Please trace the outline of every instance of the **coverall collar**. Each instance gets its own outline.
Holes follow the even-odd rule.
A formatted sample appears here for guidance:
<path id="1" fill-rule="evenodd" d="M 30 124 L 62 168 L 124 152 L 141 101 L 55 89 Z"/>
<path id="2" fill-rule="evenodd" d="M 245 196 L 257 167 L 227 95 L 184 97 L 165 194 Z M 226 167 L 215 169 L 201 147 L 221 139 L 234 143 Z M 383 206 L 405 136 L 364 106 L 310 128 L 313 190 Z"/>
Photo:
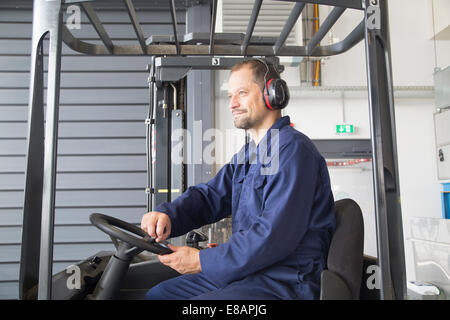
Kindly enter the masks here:
<path id="1" fill-rule="evenodd" d="M 261 144 L 261 141 L 263 141 L 266 139 L 268 139 L 266 144 L 264 145 L 268 145 L 270 142 L 271 130 L 276 129 L 280 130 L 283 126 L 290 125 L 290 117 L 288 116 L 285 116 L 281 117 L 277 120 L 274 123 L 268 130 L 261 140 L 257 147 L 258 148 L 265 143 Z M 254 149 L 255 147 L 255 143 L 253 139 L 250 142 L 250 150 Z"/>
<path id="2" fill-rule="evenodd" d="M 248 164 L 259 164 L 268 165 L 269 160 L 267 160 L 267 156 L 270 160 L 272 150 L 278 150 L 279 146 L 279 137 L 272 140 L 272 136 L 273 130 L 280 130 L 284 127 L 290 124 L 290 120 L 289 116 L 285 116 L 279 118 L 268 130 L 256 147 L 253 138 L 245 148 L 245 153 L 246 173 L 248 170 Z M 275 143 L 275 145 L 272 144 Z"/>

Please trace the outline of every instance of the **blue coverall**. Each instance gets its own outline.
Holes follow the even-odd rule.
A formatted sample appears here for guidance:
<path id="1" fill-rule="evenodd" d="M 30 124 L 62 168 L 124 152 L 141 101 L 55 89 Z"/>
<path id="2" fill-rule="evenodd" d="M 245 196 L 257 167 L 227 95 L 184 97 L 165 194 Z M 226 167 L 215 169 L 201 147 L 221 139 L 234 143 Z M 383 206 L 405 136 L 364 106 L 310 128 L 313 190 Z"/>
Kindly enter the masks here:
<path id="1" fill-rule="evenodd" d="M 320 291 L 320 273 L 326 266 L 326 258 L 335 226 L 334 202 L 326 163 L 308 137 L 291 127 L 289 117 L 285 116 L 276 121 L 261 141 L 256 148 L 253 141 L 247 144 L 209 182 L 190 187 L 173 202 L 160 204 L 155 210 L 169 215 L 172 224 L 171 237 L 179 236 L 193 229 L 216 222 L 232 214 L 232 234 L 229 241 L 214 248 L 202 249 L 199 254 L 202 272 L 180 276 L 163 282 L 152 288 L 146 295 L 146 299 L 235 299 L 318 299 Z M 276 160 L 275 152 L 279 152 Z"/>

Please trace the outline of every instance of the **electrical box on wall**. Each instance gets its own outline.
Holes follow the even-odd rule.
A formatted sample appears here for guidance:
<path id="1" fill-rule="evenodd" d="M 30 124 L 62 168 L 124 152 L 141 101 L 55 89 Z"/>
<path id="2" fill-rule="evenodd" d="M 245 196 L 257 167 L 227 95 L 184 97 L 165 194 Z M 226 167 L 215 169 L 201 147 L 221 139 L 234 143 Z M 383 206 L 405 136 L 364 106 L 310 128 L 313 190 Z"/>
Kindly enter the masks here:
<path id="1" fill-rule="evenodd" d="M 445 69 L 436 71 L 434 75 L 435 89 L 435 101 L 438 112 L 434 114 L 436 146 L 436 156 L 437 162 L 438 178 L 442 184 L 443 188 L 441 199 L 442 201 L 443 217 L 448 219 L 450 216 L 450 139 L 450 66 Z"/>
<path id="2" fill-rule="evenodd" d="M 450 104 L 450 67 L 441 70 L 437 70 L 434 75 L 435 95 L 435 102 L 438 112 L 434 114 L 436 145 L 436 154 L 439 180 L 450 180 Z"/>
<path id="3" fill-rule="evenodd" d="M 434 116 L 435 127 L 436 143 L 436 153 L 438 173 L 438 180 L 450 180 L 450 109 L 433 114 Z"/>
<path id="4" fill-rule="evenodd" d="M 446 108 L 450 108 L 450 66 L 443 69 L 438 69 L 434 74 L 435 103 L 436 107 L 442 109 Z"/>

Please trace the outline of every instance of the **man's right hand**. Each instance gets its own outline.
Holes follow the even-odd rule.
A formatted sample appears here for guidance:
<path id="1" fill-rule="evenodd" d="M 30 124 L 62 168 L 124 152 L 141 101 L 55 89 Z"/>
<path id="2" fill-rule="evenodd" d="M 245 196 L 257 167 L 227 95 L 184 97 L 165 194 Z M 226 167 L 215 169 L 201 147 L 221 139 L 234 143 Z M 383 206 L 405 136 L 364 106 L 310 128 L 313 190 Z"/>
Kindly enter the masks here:
<path id="1" fill-rule="evenodd" d="M 171 222 L 169 217 L 167 214 L 159 212 L 147 212 L 143 217 L 141 221 L 141 229 L 142 229 L 158 242 L 162 241 L 168 238 L 171 232 Z"/>

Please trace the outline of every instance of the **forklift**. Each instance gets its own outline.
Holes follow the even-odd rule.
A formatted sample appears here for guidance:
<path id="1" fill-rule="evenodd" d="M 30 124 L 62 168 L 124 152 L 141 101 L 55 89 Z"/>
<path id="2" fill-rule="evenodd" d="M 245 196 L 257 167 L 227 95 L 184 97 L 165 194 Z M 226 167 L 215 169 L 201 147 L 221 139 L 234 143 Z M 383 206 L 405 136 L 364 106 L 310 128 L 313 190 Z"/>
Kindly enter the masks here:
<path id="1" fill-rule="evenodd" d="M 186 115 L 195 107 L 186 97 L 186 89 L 195 84 L 195 72 L 205 70 L 227 70 L 242 59 L 264 58 L 283 72 L 279 57 L 328 57 L 346 52 L 363 40 L 365 44 L 371 139 L 364 147 L 372 160 L 377 243 L 377 257 L 363 256 L 361 238 L 363 230 L 357 230 L 358 242 L 354 246 L 355 268 L 350 268 L 351 274 L 344 270 L 342 256 L 336 256 L 335 270 L 325 270 L 322 279 L 321 299 L 365 299 L 406 300 L 406 278 L 395 128 L 392 70 L 391 66 L 387 0 L 276 0 L 295 3 L 278 38 L 253 35 L 263 0 L 255 0 L 246 33 L 215 33 L 218 0 L 184 1 L 194 11 L 198 3 L 209 4 L 210 21 L 209 32 L 189 32 L 180 38 L 176 16 L 176 0 L 168 0 L 173 35 L 153 35 L 145 39 L 131 0 L 123 0 L 136 36 L 136 45 L 113 44 L 94 8 L 95 0 L 34 0 L 28 142 L 19 291 L 20 299 L 142 299 L 149 288 L 164 280 L 177 276 L 177 272 L 161 264 L 157 258 L 158 254 L 170 253 L 167 242 L 157 243 L 137 226 L 101 213 L 93 213 L 90 217 L 91 223 L 110 236 L 116 248 L 115 252 L 100 252 L 55 275 L 52 271 L 53 256 L 58 120 L 62 42 L 77 53 L 99 56 L 148 56 L 149 112 L 145 120 L 147 144 L 147 211 L 182 194 L 189 184 L 185 163 L 171 163 L 172 133 L 178 129 L 189 129 L 193 125 Z M 311 40 L 303 46 L 285 44 L 288 36 L 307 4 L 327 5 L 333 8 Z M 63 5 L 78 3 L 83 9 L 103 44 L 93 44 L 75 37 L 62 22 Z M 362 21 L 341 41 L 330 45 L 320 46 L 321 41 L 346 10 L 358 10 L 364 13 Z M 49 34 L 47 109 L 44 122 L 43 38 Z M 209 240 L 204 233 L 194 230 L 187 234 L 185 244 L 202 249 L 200 243 Z M 337 207 L 341 212 L 354 211 L 361 226 L 360 210 L 357 203 L 341 200 Z M 367 283 L 371 275 L 366 272 L 369 266 L 377 266 L 380 288 L 368 288 Z M 321 153 L 325 154 L 337 146 L 327 141 L 319 141 L 316 145 Z M 355 153 L 357 141 L 349 141 L 338 146 Z M 151 149 L 152 141 L 157 141 L 155 156 Z M 337 150 L 344 155 L 347 150 Z"/>

